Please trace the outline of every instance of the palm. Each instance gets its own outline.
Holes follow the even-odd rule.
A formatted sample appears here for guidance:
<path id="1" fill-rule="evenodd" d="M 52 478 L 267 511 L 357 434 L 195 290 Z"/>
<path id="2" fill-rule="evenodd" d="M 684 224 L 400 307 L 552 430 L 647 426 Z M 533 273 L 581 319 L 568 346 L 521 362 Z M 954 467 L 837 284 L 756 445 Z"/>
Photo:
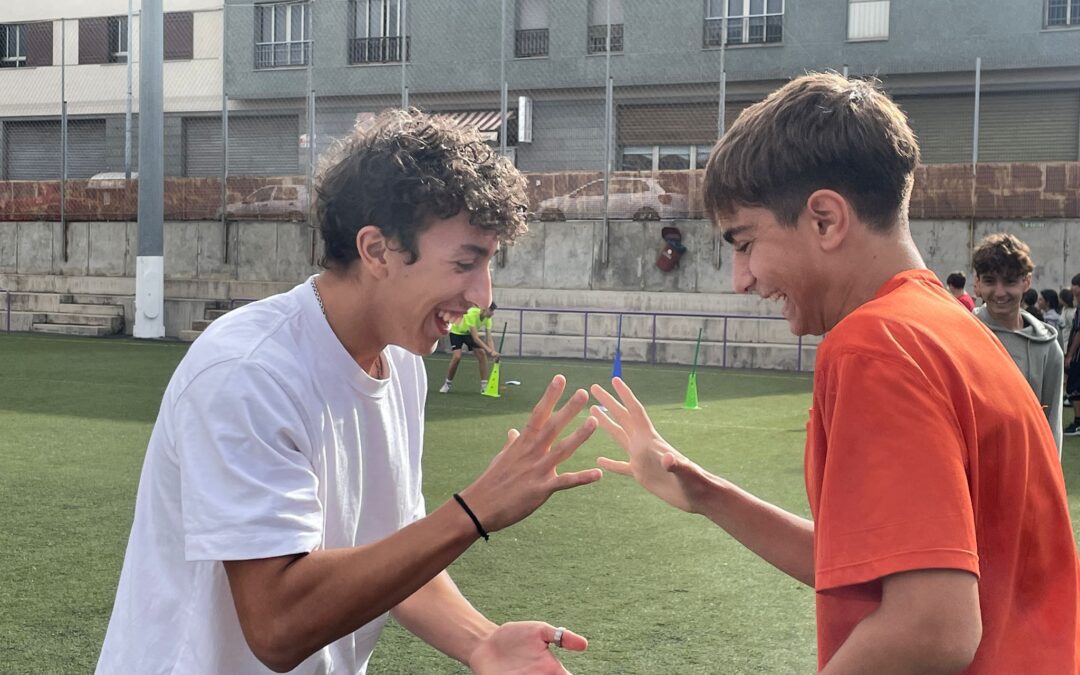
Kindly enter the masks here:
<path id="1" fill-rule="evenodd" d="M 540 622 L 531 621 L 527 622 L 512 622 L 504 624 L 497 629 L 478 647 L 469 659 L 469 666 L 476 675 L 569 675 L 549 647 L 550 633 L 554 630 L 550 625 Z M 571 631 L 564 631 L 563 647 L 577 651 L 585 649 L 587 645 L 585 639 Z"/>
<path id="2" fill-rule="evenodd" d="M 599 462 L 602 467 L 613 472 L 631 476 L 650 492 L 676 508 L 689 512 L 694 511 L 692 503 L 687 494 L 686 475 L 684 471 L 674 472 L 668 469 L 672 464 L 693 465 L 689 461 L 662 438 L 653 425 L 646 411 L 626 384 L 617 378 L 613 382 L 622 402 L 597 385 L 592 386 L 592 393 L 607 408 L 607 414 L 595 408 L 593 413 L 600 425 L 626 452 L 627 461 L 619 461 L 601 457 Z"/>

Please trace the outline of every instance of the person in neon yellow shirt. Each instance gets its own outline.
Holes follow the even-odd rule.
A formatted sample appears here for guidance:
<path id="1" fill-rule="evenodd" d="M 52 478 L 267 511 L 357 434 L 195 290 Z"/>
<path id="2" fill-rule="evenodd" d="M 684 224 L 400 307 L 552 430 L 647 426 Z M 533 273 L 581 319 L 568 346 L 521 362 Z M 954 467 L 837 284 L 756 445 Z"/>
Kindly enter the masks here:
<path id="1" fill-rule="evenodd" d="M 487 388 L 487 354 L 496 361 L 499 356 L 493 345 L 492 336 L 492 317 L 497 306 L 493 302 L 487 309 L 473 307 L 463 316 L 459 323 L 451 324 L 449 335 L 452 351 L 452 356 L 447 376 L 438 393 L 449 393 L 463 352 L 463 347 L 467 347 L 477 358 L 479 366 L 481 393 Z M 484 330 L 484 339 L 480 338 L 480 330 Z"/>

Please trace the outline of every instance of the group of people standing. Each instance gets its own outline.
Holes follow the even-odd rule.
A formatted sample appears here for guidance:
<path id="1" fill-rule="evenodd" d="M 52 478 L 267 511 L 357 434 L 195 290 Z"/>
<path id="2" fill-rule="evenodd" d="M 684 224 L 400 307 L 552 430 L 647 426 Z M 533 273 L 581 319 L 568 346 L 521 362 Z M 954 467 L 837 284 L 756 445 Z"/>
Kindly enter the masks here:
<path id="1" fill-rule="evenodd" d="M 946 278 L 946 286 L 957 300 L 976 315 L 996 336 L 1022 372 L 1039 400 L 1055 438 L 1060 457 L 1063 436 L 1080 436 L 1080 324 L 1074 304 L 1080 292 L 1080 273 L 1071 278 L 1071 286 L 1058 291 L 1049 288 L 1038 291 L 1030 286 L 1035 265 L 1029 246 L 1015 235 L 999 233 L 987 236 L 976 246 L 972 261 L 975 274 L 973 292 L 982 303 L 977 307 L 974 298 L 966 292 L 966 278 L 963 272 L 953 272 Z M 1063 427 L 1062 410 L 1067 405 L 1073 408 L 1073 421 Z"/>

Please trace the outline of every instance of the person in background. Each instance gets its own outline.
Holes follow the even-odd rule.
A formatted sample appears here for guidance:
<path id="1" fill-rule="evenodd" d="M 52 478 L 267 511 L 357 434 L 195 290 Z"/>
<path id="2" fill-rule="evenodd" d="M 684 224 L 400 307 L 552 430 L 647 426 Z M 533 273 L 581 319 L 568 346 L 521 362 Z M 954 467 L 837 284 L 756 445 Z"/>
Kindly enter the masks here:
<path id="1" fill-rule="evenodd" d="M 1027 245 L 1012 234 L 992 234 L 983 239 L 972 254 L 975 274 L 974 291 L 985 303 L 973 312 L 991 330 L 1008 352 L 1035 394 L 1046 416 L 1060 456 L 1062 445 L 1061 415 L 1063 394 L 1064 362 L 1055 327 L 1037 318 L 1021 308 L 1021 298 L 1028 296 L 1034 264 Z"/>
<path id="2" fill-rule="evenodd" d="M 1063 436 L 1080 436 L 1080 314 L 1074 308 L 1064 360 L 1066 372 L 1066 380 L 1065 391 L 1074 413 L 1074 421 L 1063 429 Z M 1072 276 L 1070 289 L 1073 300 L 1080 297 L 1080 274 Z"/>
<path id="3" fill-rule="evenodd" d="M 1042 311 L 1038 307 L 1039 294 L 1037 290 L 1029 287 L 1024 293 L 1022 297 L 1022 309 L 1040 321 L 1044 320 L 1043 319 Z"/>
<path id="4" fill-rule="evenodd" d="M 1043 289 L 1040 294 L 1036 304 L 1037 308 L 1043 313 L 1043 321 L 1056 329 L 1059 334 L 1059 338 L 1063 334 L 1065 326 L 1061 313 L 1061 303 L 1057 291 L 1050 289 Z M 1064 340 L 1058 340 L 1060 344 Z"/>
<path id="5" fill-rule="evenodd" d="M 962 305 L 970 311 L 974 311 L 975 305 L 973 298 L 965 291 L 966 281 L 966 277 L 962 271 L 954 271 L 948 275 L 946 284 L 949 291 Z"/>
<path id="6" fill-rule="evenodd" d="M 493 301 L 488 308 L 473 307 L 456 323 L 451 324 L 449 331 L 452 354 L 446 377 L 438 393 L 450 393 L 465 346 L 476 356 L 478 362 L 481 394 L 486 390 L 488 382 L 487 378 L 488 370 L 487 360 L 485 354 L 490 355 L 493 361 L 498 361 L 499 355 L 494 346 L 492 334 L 492 317 L 497 306 Z M 482 327 L 485 336 L 481 337 L 479 332 Z"/>

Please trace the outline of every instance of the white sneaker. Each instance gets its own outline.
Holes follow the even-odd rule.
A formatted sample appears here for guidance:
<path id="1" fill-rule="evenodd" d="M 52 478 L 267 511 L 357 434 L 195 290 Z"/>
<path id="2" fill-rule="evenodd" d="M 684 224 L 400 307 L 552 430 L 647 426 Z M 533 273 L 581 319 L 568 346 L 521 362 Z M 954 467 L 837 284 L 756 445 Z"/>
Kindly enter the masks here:
<path id="1" fill-rule="evenodd" d="M 451 389 L 451 385 L 452 386 L 450 382 L 444 382 L 442 386 L 440 387 L 439 392 L 440 393 L 449 393 Z"/>
<path id="2" fill-rule="evenodd" d="M 480 384 L 480 393 L 484 393 L 486 390 L 488 385 L 488 381 L 486 380 L 482 380 Z"/>

